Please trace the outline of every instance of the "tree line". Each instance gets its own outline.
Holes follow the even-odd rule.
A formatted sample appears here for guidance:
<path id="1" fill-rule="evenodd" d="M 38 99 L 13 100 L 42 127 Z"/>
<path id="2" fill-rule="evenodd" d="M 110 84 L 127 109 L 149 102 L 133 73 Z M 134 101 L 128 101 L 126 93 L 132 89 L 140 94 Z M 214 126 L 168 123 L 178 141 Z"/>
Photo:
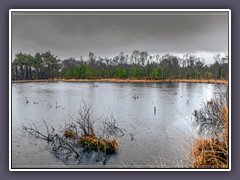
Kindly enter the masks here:
<path id="1" fill-rule="evenodd" d="M 106 57 L 95 56 L 94 52 L 89 52 L 88 58 L 83 59 L 82 55 L 79 60 L 72 58 L 61 60 L 49 51 L 42 53 L 38 52 L 34 55 L 23 53 L 21 52 L 17 54 L 12 62 L 12 79 L 16 80 L 53 79 L 57 78 L 72 79 L 86 79 L 109 78 L 123 78 L 146 79 L 228 79 L 228 56 L 221 56 L 218 54 L 213 57 L 214 63 L 206 65 L 204 60 L 191 54 L 185 54 L 182 58 L 171 54 L 158 55 L 152 55 L 145 51 L 134 50 L 130 55 L 121 52 L 116 56 L 110 58 Z"/>

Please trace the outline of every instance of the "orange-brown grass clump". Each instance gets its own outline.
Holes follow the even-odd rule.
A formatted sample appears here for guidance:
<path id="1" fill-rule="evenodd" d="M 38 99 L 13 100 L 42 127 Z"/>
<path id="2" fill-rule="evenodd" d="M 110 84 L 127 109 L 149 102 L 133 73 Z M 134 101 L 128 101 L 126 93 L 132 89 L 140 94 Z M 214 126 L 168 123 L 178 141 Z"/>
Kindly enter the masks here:
<path id="1" fill-rule="evenodd" d="M 224 105 L 221 111 L 221 115 L 220 118 L 223 118 L 224 126 L 224 131 L 221 137 L 217 138 L 219 139 L 213 138 L 198 138 L 194 144 L 191 150 L 191 154 L 193 158 L 192 168 L 228 168 L 228 110 L 227 105 Z"/>
<path id="2" fill-rule="evenodd" d="M 78 141 L 82 146 L 85 152 L 86 151 L 90 151 L 92 150 L 96 152 L 102 152 L 107 154 L 108 155 L 116 153 L 118 149 L 118 143 L 114 138 L 113 140 L 101 138 L 97 138 L 96 136 L 90 135 L 85 135 L 81 137 L 80 137 Z"/>
<path id="3" fill-rule="evenodd" d="M 228 148 L 227 143 L 223 142 L 225 141 L 221 141 L 214 139 L 207 139 L 199 138 L 195 143 L 192 149 L 192 154 L 194 158 L 194 161 L 192 165 L 193 168 L 228 168 Z"/>
<path id="4" fill-rule="evenodd" d="M 77 135 L 73 130 L 69 129 L 65 129 L 64 134 L 65 137 L 68 138 L 75 138 Z"/>

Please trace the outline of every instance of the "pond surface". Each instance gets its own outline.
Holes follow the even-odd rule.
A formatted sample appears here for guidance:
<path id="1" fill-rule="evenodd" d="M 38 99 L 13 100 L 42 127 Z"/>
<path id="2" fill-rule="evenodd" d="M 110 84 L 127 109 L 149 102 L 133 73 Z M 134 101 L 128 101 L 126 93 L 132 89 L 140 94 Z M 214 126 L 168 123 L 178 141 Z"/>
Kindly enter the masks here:
<path id="1" fill-rule="evenodd" d="M 203 102 L 212 98 L 221 90 L 226 90 L 226 85 L 185 83 L 105 83 L 83 82 L 79 83 L 63 82 L 56 82 L 54 83 L 20 83 L 12 84 L 12 168 L 58 168 L 67 167 L 84 168 L 99 167 L 99 165 L 91 161 L 84 161 L 77 164 L 67 164 L 58 159 L 53 155 L 47 142 L 26 133 L 22 128 L 23 125 L 30 126 L 33 121 L 39 131 L 46 132 L 46 127 L 43 122 L 44 120 L 58 131 L 62 131 L 65 125 L 74 121 L 78 116 L 78 111 L 84 102 L 90 106 L 96 121 L 95 127 L 97 130 L 106 117 L 114 116 L 117 125 L 124 132 L 124 136 L 118 137 L 119 145 L 119 150 L 117 154 L 111 157 L 105 165 L 101 165 L 100 167 L 121 168 L 177 168 L 186 167 L 189 162 L 189 149 L 193 140 L 196 136 L 196 132 L 191 124 L 193 111 L 200 108 Z"/>

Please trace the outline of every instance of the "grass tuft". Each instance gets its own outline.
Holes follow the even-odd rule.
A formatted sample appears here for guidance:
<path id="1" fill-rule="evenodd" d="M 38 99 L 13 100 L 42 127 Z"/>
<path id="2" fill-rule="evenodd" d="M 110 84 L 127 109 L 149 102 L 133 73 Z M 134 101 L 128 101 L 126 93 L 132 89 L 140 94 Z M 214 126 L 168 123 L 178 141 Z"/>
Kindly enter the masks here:
<path id="1" fill-rule="evenodd" d="M 64 132 L 64 136 L 67 138 L 75 138 L 77 135 L 73 130 L 69 129 L 65 129 Z"/>
<path id="2" fill-rule="evenodd" d="M 227 168 L 228 166 L 228 149 L 227 145 L 224 141 L 220 141 L 216 139 L 208 139 L 200 138 L 198 139 L 197 139 L 192 149 L 192 152 L 191 152 L 194 158 L 194 162 L 192 164 L 192 168 Z"/>
<path id="3" fill-rule="evenodd" d="M 110 155 L 116 153 L 118 149 L 118 143 L 115 139 L 111 140 L 112 139 L 97 138 L 96 136 L 90 135 L 85 135 L 81 137 L 80 137 L 78 141 L 82 146 L 85 152 L 86 151 L 90 151 L 92 150 L 96 152 L 102 152 L 106 154 L 106 155 Z"/>

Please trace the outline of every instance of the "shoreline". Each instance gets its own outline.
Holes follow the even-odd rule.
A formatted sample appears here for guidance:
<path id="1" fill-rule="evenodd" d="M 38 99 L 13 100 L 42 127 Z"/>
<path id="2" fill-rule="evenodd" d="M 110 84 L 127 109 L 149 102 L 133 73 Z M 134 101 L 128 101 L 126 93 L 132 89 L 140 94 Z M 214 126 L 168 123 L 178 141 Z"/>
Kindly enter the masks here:
<path id="1" fill-rule="evenodd" d="M 217 79 L 219 80 L 213 79 L 166 79 L 162 80 L 144 79 L 126 79 L 109 78 L 105 78 L 101 79 L 52 79 L 32 80 L 12 80 L 12 83 L 20 83 L 39 82 L 107 82 L 126 83 L 166 83 L 164 82 L 173 83 L 200 83 L 219 84 L 228 84 L 228 82 L 227 80 L 223 80 Z"/>

